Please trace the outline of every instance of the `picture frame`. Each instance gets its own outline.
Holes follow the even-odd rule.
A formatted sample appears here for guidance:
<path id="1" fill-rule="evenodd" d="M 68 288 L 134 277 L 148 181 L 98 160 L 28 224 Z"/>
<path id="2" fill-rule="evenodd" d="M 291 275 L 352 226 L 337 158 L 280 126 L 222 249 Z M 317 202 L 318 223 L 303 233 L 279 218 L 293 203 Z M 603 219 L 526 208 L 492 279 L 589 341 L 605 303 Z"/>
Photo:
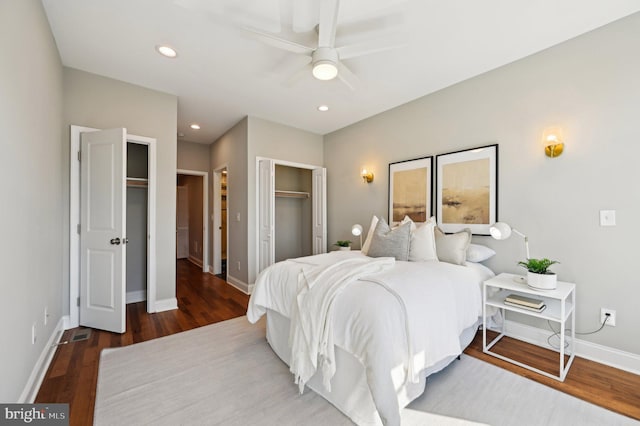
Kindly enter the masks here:
<path id="1" fill-rule="evenodd" d="M 454 233 L 469 227 L 473 235 L 490 235 L 488 228 L 498 220 L 498 143 L 464 150 L 442 154 L 436 156 L 436 186 L 435 195 L 436 215 L 438 226 L 446 233 Z"/>
<path id="2" fill-rule="evenodd" d="M 415 159 L 389 163 L 389 188 L 388 223 L 392 226 L 399 224 L 405 216 L 409 216 L 414 222 L 427 222 L 432 215 L 433 169 L 433 156 L 428 156 Z"/>

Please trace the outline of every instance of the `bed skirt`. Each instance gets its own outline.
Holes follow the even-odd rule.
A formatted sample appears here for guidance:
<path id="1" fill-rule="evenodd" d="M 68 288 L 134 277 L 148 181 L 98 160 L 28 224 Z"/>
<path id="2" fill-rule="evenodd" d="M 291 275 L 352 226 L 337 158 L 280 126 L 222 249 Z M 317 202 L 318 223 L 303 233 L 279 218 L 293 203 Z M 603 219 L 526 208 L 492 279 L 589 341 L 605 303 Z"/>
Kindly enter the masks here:
<path id="1" fill-rule="evenodd" d="M 366 380 L 365 368 L 361 362 L 354 356 L 337 345 L 335 349 L 336 373 L 331 381 L 332 391 L 328 392 L 322 384 L 322 375 L 319 370 L 306 385 L 323 397 L 347 416 L 358 425 L 382 425 Z M 290 366 L 290 355 L 289 340 L 290 320 L 277 312 L 267 308 L 267 329 L 266 334 L 267 340 L 274 351 L 286 364 Z M 419 383 L 406 383 L 397 391 L 399 407 L 403 408 L 424 392 L 426 377 L 441 370 L 457 357 L 450 357 L 421 372 Z M 479 322 L 464 330 L 460 337 L 461 348 L 466 348 L 474 338 Z"/>

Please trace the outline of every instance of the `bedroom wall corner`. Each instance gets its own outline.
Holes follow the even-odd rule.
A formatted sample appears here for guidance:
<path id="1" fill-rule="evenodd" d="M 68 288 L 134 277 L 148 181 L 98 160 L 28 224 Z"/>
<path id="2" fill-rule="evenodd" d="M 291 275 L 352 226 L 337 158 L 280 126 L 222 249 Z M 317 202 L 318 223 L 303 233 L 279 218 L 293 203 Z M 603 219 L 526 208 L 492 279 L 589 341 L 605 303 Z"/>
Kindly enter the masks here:
<path id="1" fill-rule="evenodd" d="M 63 70 L 59 54 L 41 2 L 36 0 L 10 0 L 0 2 L 0 45 L 3 55 L 0 65 L 0 131 L 2 135 L 0 162 L 0 184 L 4 203 L 0 211 L 0 220 L 3 225 L 3 243 L 0 249 L 0 266 L 2 270 L 0 309 L 0 334 L 3 338 L 2 359 L 0 366 L 0 402 L 31 402 L 49 362 L 50 343 L 57 341 L 65 312 L 63 300 L 64 284 L 68 279 L 68 273 L 63 266 L 68 263 L 68 256 L 65 252 L 64 233 L 66 217 L 62 194 L 67 183 L 63 171 L 66 155 L 62 125 L 63 103 Z"/>
<path id="2" fill-rule="evenodd" d="M 255 185 L 256 179 L 256 157 L 261 157 L 323 167 L 324 153 L 323 136 L 281 124 L 249 116 L 247 169 L 249 186 L 247 194 L 248 200 L 248 239 L 250 248 L 247 259 L 248 267 L 246 278 L 250 286 L 254 283 L 257 275 L 257 233 L 256 224 L 257 218 L 256 213 L 257 209 L 256 202 L 257 193 Z"/>

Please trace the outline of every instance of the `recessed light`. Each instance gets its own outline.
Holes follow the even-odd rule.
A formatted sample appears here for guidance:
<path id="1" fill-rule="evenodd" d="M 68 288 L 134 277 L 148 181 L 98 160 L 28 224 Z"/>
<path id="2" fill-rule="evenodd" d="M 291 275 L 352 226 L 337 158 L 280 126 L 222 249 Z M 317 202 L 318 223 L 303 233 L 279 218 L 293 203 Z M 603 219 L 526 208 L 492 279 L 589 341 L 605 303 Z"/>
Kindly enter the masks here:
<path id="1" fill-rule="evenodd" d="M 169 58 L 173 58 L 177 57 L 177 51 L 174 49 L 168 46 L 164 45 L 158 45 L 157 47 L 156 45 L 156 50 L 162 55 Z"/>
<path id="2" fill-rule="evenodd" d="M 329 107 L 326 105 L 319 105 L 317 109 L 322 112 L 325 112 L 329 110 Z"/>
<path id="3" fill-rule="evenodd" d="M 190 128 L 194 130 L 200 130 L 201 126 L 195 123 L 194 123 L 190 125 Z"/>

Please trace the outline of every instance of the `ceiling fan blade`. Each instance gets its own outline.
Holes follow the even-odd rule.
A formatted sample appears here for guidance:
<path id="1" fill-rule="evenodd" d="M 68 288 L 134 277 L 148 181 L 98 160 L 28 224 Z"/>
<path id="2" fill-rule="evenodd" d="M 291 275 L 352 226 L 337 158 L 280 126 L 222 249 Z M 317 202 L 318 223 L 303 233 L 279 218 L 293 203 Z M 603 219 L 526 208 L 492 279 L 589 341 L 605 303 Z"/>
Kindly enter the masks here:
<path id="1" fill-rule="evenodd" d="M 276 36 L 270 33 L 251 27 L 245 27 L 242 28 L 258 40 L 270 46 L 291 52 L 301 54 L 311 54 L 314 49 L 310 47 L 288 40 Z"/>
<path id="2" fill-rule="evenodd" d="M 284 80 L 283 84 L 287 87 L 291 87 L 298 83 L 303 77 L 310 74 L 311 65 L 310 67 L 311 61 L 311 57 L 307 57 L 308 61 L 297 70 Z"/>
<path id="3" fill-rule="evenodd" d="M 339 5 L 339 0 L 322 0 L 320 7 L 318 46 L 321 47 L 334 47 Z"/>
<path id="4" fill-rule="evenodd" d="M 406 42 L 399 36 L 390 36 L 371 40 L 359 43 L 343 46 L 336 49 L 341 60 L 353 58 L 376 53 L 405 46 Z"/>
<path id="5" fill-rule="evenodd" d="M 347 67 L 341 62 L 337 62 L 338 74 L 338 78 L 354 92 L 359 80 L 356 75 Z"/>

